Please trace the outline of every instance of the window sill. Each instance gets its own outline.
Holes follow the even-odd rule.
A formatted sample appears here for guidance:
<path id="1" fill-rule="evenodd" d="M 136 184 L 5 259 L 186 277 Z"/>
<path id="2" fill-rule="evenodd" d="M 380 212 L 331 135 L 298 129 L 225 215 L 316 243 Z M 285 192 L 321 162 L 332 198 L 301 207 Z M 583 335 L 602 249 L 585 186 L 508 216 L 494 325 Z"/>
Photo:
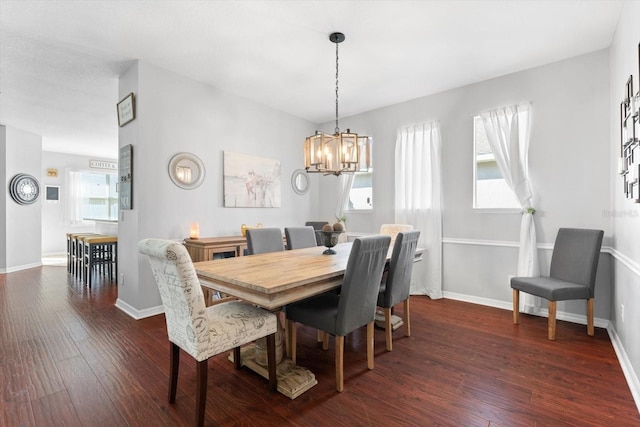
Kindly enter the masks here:
<path id="1" fill-rule="evenodd" d="M 345 214 L 361 214 L 365 213 L 368 214 L 373 212 L 373 209 L 354 209 L 350 210 L 345 210 Z"/>

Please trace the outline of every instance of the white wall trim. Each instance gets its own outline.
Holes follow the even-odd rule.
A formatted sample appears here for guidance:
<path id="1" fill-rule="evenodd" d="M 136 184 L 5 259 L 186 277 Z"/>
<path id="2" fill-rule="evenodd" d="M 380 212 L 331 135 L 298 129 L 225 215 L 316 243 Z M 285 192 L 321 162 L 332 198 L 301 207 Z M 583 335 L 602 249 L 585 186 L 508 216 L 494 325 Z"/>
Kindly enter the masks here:
<path id="1" fill-rule="evenodd" d="M 608 251 L 607 252 L 611 254 L 616 260 L 620 262 L 624 265 L 631 271 L 635 274 L 640 277 L 640 266 L 637 262 L 613 248 L 607 247 Z"/>
<path id="2" fill-rule="evenodd" d="M 478 246 L 509 247 L 514 248 L 519 248 L 519 242 L 511 241 L 501 241 L 489 240 L 471 239 L 449 238 L 443 238 L 443 244 L 471 245 Z M 540 249 L 553 250 L 553 243 L 538 243 L 536 248 Z"/>
<path id="3" fill-rule="evenodd" d="M 611 342 L 620 364 L 638 410 L 640 413 L 640 382 L 634 371 L 633 367 L 624 349 L 624 347 L 612 324 L 607 327 Z"/>
<path id="4" fill-rule="evenodd" d="M 138 320 L 160 314 L 165 312 L 162 305 L 142 310 L 138 310 L 133 307 L 119 298 L 116 301 L 115 306 L 136 320 Z"/>
<path id="5" fill-rule="evenodd" d="M 19 271 L 34 268 L 43 266 L 41 262 L 36 262 L 38 263 L 27 264 L 19 266 L 14 267 L 10 267 L 6 269 L 0 269 L 0 274 L 4 274 L 11 273 Z"/>

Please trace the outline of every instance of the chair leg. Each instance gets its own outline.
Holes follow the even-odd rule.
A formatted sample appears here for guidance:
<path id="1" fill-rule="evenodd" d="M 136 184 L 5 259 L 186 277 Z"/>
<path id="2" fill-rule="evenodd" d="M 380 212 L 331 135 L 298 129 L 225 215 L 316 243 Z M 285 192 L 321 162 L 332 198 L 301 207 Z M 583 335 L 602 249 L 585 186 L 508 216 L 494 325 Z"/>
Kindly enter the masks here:
<path id="1" fill-rule="evenodd" d="M 324 351 L 328 350 L 329 346 L 329 334 L 323 331 L 322 332 L 322 347 Z"/>
<path id="2" fill-rule="evenodd" d="M 548 310 L 549 314 L 548 319 L 548 340 L 555 340 L 556 330 L 556 315 L 557 301 L 549 301 L 548 306 Z"/>
<path id="3" fill-rule="evenodd" d="M 374 321 L 367 324 L 367 361 L 368 369 L 370 370 L 374 369 Z"/>
<path id="4" fill-rule="evenodd" d="M 198 362 L 197 363 L 197 373 L 196 396 L 196 426 L 200 427 L 204 425 L 205 408 L 206 404 L 207 384 L 208 364 L 208 359 Z"/>
<path id="5" fill-rule="evenodd" d="M 169 387 L 168 401 L 171 404 L 175 403 L 176 394 L 177 390 L 177 384 L 179 367 L 180 349 L 176 344 L 170 342 L 170 364 Z"/>
<path id="6" fill-rule="evenodd" d="M 410 296 L 404 301 L 405 321 L 404 319 L 405 327 L 405 336 L 409 337 L 411 332 L 410 329 L 410 305 L 409 300 Z"/>
<path id="7" fill-rule="evenodd" d="M 286 357 L 291 358 L 291 334 L 289 321 L 285 316 L 284 323 L 283 321 L 285 332 L 284 330 L 285 340 L 285 351 Z"/>
<path id="8" fill-rule="evenodd" d="M 591 298 L 587 300 L 587 321 L 588 335 L 590 336 L 594 336 L 594 300 L 595 299 Z"/>
<path id="9" fill-rule="evenodd" d="M 513 289 L 513 323 L 515 324 L 519 324 L 519 290 L 515 289 Z"/>
<path id="10" fill-rule="evenodd" d="M 269 388 L 271 392 L 275 392 L 277 389 L 277 381 L 276 344 L 275 333 L 266 337 L 267 345 L 268 368 L 269 384 Z"/>
<path id="11" fill-rule="evenodd" d="M 297 353 L 296 349 L 297 345 L 297 330 L 296 323 L 290 320 L 287 320 L 287 324 L 289 329 L 290 345 L 290 357 L 293 363 L 296 364 L 297 358 Z"/>
<path id="12" fill-rule="evenodd" d="M 344 336 L 340 336 L 336 335 L 335 342 L 336 342 L 335 349 L 335 358 L 336 380 L 336 388 L 338 392 L 343 392 L 344 388 L 343 359 L 344 359 Z"/>
<path id="13" fill-rule="evenodd" d="M 236 346 L 233 350 L 233 354 L 234 364 L 235 369 L 239 369 L 242 367 L 241 352 L 241 348 Z"/>
<path id="14" fill-rule="evenodd" d="M 392 335 L 391 314 L 391 308 L 384 308 L 385 326 L 386 348 L 387 351 L 392 351 Z"/>

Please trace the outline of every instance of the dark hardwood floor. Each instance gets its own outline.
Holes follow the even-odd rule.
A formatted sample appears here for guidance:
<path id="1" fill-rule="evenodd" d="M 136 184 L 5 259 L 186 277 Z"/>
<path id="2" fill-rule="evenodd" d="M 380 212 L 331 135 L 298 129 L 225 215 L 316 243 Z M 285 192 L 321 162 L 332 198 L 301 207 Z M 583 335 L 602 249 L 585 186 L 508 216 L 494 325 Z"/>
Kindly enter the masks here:
<path id="1" fill-rule="evenodd" d="M 211 360 L 205 425 L 378 426 L 639 426 L 640 417 L 605 329 L 596 329 L 595 337 L 587 337 L 585 326 L 559 321 L 556 342 L 546 340 L 546 319 L 523 315 L 519 327 L 512 324 L 511 312 L 450 300 L 432 301 L 425 297 L 412 297 L 412 337 L 405 338 L 401 329 L 394 333 L 394 352 L 385 352 L 383 331 L 376 331 L 375 370 L 366 370 L 365 328 L 348 337 L 345 347 L 345 392 L 335 392 L 333 340 L 328 352 L 321 351 L 314 330 L 298 326 L 298 362 L 315 373 L 320 383 L 295 400 L 267 391 L 267 381 L 247 369 L 235 370 L 224 354 Z M 183 356 L 175 406 L 167 403 L 169 349 L 163 315 L 136 321 L 113 306 L 118 292 L 114 284 L 96 281 L 91 291 L 68 276 L 64 267 L 46 266 L 0 276 L 0 426 L 188 426 L 194 420 L 195 362 Z"/>

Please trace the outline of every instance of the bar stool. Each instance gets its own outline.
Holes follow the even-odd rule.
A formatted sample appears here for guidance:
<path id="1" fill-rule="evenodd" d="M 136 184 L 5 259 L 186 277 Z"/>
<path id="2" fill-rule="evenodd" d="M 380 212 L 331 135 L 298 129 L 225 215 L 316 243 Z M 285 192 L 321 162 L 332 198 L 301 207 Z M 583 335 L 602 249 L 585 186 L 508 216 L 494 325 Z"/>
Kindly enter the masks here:
<path id="1" fill-rule="evenodd" d="M 83 257 L 82 252 L 82 243 L 81 238 L 85 236 L 96 236 L 96 233 L 67 233 L 68 261 L 68 272 L 75 276 L 78 275 L 82 276 Z"/>
<path id="2" fill-rule="evenodd" d="M 84 264 L 83 269 L 84 281 L 90 288 L 92 283 L 92 274 L 94 270 L 101 274 L 106 274 L 112 281 L 117 275 L 117 236 L 110 236 L 99 235 L 95 236 L 85 236 L 81 238 L 83 243 L 83 252 Z"/>

